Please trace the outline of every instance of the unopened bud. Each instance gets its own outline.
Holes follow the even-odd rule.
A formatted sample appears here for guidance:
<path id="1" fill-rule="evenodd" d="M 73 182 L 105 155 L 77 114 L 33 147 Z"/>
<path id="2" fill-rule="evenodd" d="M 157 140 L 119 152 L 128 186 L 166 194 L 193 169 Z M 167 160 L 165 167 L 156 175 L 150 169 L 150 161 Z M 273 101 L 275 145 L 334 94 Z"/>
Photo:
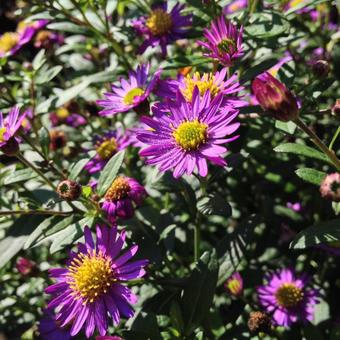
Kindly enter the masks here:
<path id="1" fill-rule="evenodd" d="M 271 325 L 271 319 L 266 313 L 259 311 L 254 311 L 256 312 L 251 312 L 248 321 L 248 327 L 251 332 L 256 333 L 261 333 L 259 332 L 267 333 L 270 331 Z"/>
<path id="2" fill-rule="evenodd" d="M 16 263 L 16 268 L 20 274 L 21 274 L 24 276 L 32 276 L 36 274 L 38 270 L 35 262 L 29 260 L 29 259 L 21 257 L 19 257 Z"/>
<path id="3" fill-rule="evenodd" d="M 335 104 L 332 109 L 332 113 L 335 117 L 340 118 L 340 99 L 337 99 Z"/>
<path id="4" fill-rule="evenodd" d="M 327 76 L 330 70 L 330 67 L 327 61 L 323 60 L 318 60 L 312 63 L 312 70 L 315 76 L 321 78 L 323 78 Z"/>
<path id="5" fill-rule="evenodd" d="M 65 180 L 61 182 L 60 182 L 57 188 L 57 192 L 59 196 L 63 199 L 68 201 L 72 201 L 78 199 L 81 194 L 82 190 L 82 188 L 80 184 L 72 180 Z"/>
<path id="6" fill-rule="evenodd" d="M 327 175 L 321 184 L 320 189 L 321 196 L 324 198 L 329 199 L 336 202 L 340 202 L 340 173 L 334 173 Z"/>
<path id="7" fill-rule="evenodd" d="M 264 110 L 271 114 L 274 118 L 285 122 L 289 121 L 294 120 L 298 117 L 298 105 L 297 100 L 293 94 L 287 89 L 285 85 L 278 80 L 269 73 L 265 72 L 255 78 L 255 79 L 252 83 L 252 89 L 255 96 L 257 100 Z"/>

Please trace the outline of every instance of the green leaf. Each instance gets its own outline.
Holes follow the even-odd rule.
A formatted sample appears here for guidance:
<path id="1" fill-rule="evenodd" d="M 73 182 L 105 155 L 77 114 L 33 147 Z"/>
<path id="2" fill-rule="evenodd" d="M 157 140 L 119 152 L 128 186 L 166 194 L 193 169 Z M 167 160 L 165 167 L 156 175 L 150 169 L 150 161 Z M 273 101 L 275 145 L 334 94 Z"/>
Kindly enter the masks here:
<path id="1" fill-rule="evenodd" d="M 98 183 L 97 190 L 100 196 L 104 195 L 114 180 L 116 178 L 124 159 L 124 155 L 125 155 L 124 151 L 120 151 L 111 158 L 102 171 L 98 181 Z"/>
<path id="2" fill-rule="evenodd" d="M 18 170 L 11 173 L 7 176 L 4 179 L 4 185 L 8 185 L 24 181 L 27 181 L 37 177 L 37 175 L 33 170 L 29 169 L 21 169 L 23 170 Z"/>
<path id="3" fill-rule="evenodd" d="M 170 310 L 170 316 L 172 324 L 172 326 L 180 333 L 178 334 L 182 334 L 184 330 L 184 324 L 182 315 L 180 307 L 177 301 L 175 300 L 174 299 L 171 303 Z"/>
<path id="4" fill-rule="evenodd" d="M 325 222 L 322 222 L 307 228 L 298 233 L 290 245 L 290 248 L 298 249 L 302 249 L 323 243 L 335 242 L 340 240 L 340 219 L 339 218 Z"/>
<path id="5" fill-rule="evenodd" d="M 252 215 L 247 219 L 240 223 L 240 224 L 233 233 L 226 235 L 219 243 L 216 248 L 219 260 L 220 267 L 218 281 L 218 285 L 223 284 L 228 277 L 235 271 L 238 265 L 243 258 L 246 251 L 253 237 L 255 227 L 259 224 L 259 220 L 256 215 Z"/>
<path id="6" fill-rule="evenodd" d="M 50 249 L 50 253 L 52 254 L 63 249 L 67 246 L 74 243 L 76 241 L 83 235 L 83 231 L 85 226 L 91 227 L 95 221 L 95 217 L 91 216 L 92 217 L 86 217 L 79 221 L 70 225 L 66 228 L 57 233 L 53 236 L 53 240 Z"/>
<path id="7" fill-rule="evenodd" d="M 38 227 L 34 229 L 34 231 L 30 234 L 25 243 L 23 247 L 25 249 L 29 248 L 42 234 L 44 231 L 50 229 L 59 222 L 63 218 L 60 216 L 51 216 L 38 225 Z"/>
<path id="8" fill-rule="evenodd" d="M 310 168 L 300 168 L 295 171 L 296 175 L 305 181 L 319 186 L 327 174 L 323 172 Z"/>
<path id="9" fill-rule="evenodd" d="M 87 88 L 90 84 L 90 82 L 88 80 L 84 79 L 84 80 L 79 83 L 79 84 L 72 86 L 72 87 L 58 93 L 58 98 L 56 104 L 57 107 L 61 106 L 77 96 Z"/>
<path id="10" fill-rule="evenodd" d="M 55 30 L 72 33 L 81 34 L 87 33 L 88 31 L 87 29 L 81 26 L 74 24 L 70 22 L 56 22 L 48 25 L 47 28 L 52 29 L 50 30 Z"/>
<path id="11" fill-rule="evenodd" d="M 253 79 L 258 75 L 269 69 L 273 66 L 278 63 L 278 58 L 270 58 L 259 63 L 254 66 L 247 69 L 241 77 L 241 81 L 242 83 Z M 262 111 L 263 110 L 259 111 L 262 112 Z"/>
<path id="12" fill-rule="evenodd" d="M 37 55 L 35 57 L 32 62 L 32 66 L 35 71 L 36 71 L 42 67 L 42 66 L 46 61 L 45 54 L 45 50 L 43 49 L 41 49 Z"/>
<path id="13" fill-rule="evenodd" d="M 197 204 L 197 208 L 202 214 L 207 215 L 218 215 L 226 217 L 230 216 L 232 212 L 231 206 L 223 199 L 223 197 L 216 193 L 215 194 L 211 194 L 200 198 Z"/>
<path id="14" fill-rule="evenodd" d="M 85 198 L 88 198 L 91 194 L 92 192 L 92 188 L 89 186 L 83 186 L 82 189 L 82 193 Z"/>
<path id="15" fill-rule="evenodd" d="M 129 340 L 136 340 L 134 339 L 142 340 L 146 340 L 150 339 L 161 340 L 162 338 L 158 327 L 156 315 L 154 313 L 150 313 L 140 312 L 133 321 L 130 332 L 124 332 L 124 339 Z"/>
<path id="16" fill-rule="evenodd" d="M 69 174 L 68 177 L 68 178 L 72 180 L 76 180 L 82 171 L 85 166 L 89 161 L 92 157 L 87 157 L 82 159 L 77 162 L 72 164 L 70 168 L 71 169 Z"/>
<path id="17" fill-rule="evenodd" d="M 275 152 L 279 152 L 290 153 L 316 159 L 332 164 L 328 157 L 319 151 L 311 147 L 304 145 L 293 143 L 286 143 L 280 145 L 275 148 L 274 149 Z"/>
<path id="18" fill-rule="evenodd" d="M 7 232 L 5 237 L 0 242 L 0 269 L 17 254 L 22 248 L 30 234 L 33 230 L 36 225 L 40 224 L 43 218 L 42 216 L 22 216 L 14 222 Z"/>
<path id="19" fill-rule="evenodd" d="M 201 257 L 188 280 L 186 287 L 184 289 L 180 305 L 182 311 L 183 319 L 185 326 L 185 334 L 190 335 L 206 316 L 212 303 L 216 287 L 218 274 L 218 263 L 215 249 L 210 252 L 205 252 Z"/>
<path id="20" fill-rule="evenodd" d="M 49 132 L 45 127 L 42 127 L 39 131 L 39 139 L 42 150 L 42 152 L 46 158 L 48 158 L 49 152 L 50 139 Z"/>
<path id="21" fill-rule="evenodd" d="M 36 78 L 35 83 L 39 85 L 44 84 L 49 82 L 53 79 L 60 73 L 63 68 L 62 66 L 58 65 L 57 66 L 50 68 L 49 69 L 46 65 L 46 68 L 44 67 L 40 70 Z"/>
<path id="22" fill-rule="evenodd" d="M 166 61 L 161 65 L 162 69 L 166 70 L 167 69 L 175 69 L 182 68 L 188 66 L 194 66 L 204 64 L 207 62 L 207 59 L 203 57 L 199 56 L 181 56 L 173 58 L 172 58 Z"/>
<path id="23" fill-rule="evenodd" d="M 297 127 L 295 123 L 291 121 L 287 122 L 284 122 L 276 120 L 275 122 L 275 126 L 276 128 L 281 130 L 291 135 L 293 135 Z"/>

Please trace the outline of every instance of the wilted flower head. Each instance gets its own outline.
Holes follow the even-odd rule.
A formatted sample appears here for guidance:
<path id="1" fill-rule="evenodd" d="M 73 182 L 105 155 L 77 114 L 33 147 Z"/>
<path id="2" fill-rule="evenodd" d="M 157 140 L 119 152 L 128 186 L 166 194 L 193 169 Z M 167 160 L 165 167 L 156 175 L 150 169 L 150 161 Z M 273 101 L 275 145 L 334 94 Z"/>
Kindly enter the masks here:
<path id="1" fill-rule="evenodd" d="M 120 86 L 112 85 L 112 92 L 106 93 L 104 95 L 107 99 L 98 100 L 97 104 L 105 109 L 99 112 L 100 115 L 114 115 L 120 112 L 125 112 L 135 108 L 142 104 L 148 98 L 160 76 L 161 70 L 156 71 L 151 80 L 148 80 L 150 65 L 142 65 L 137 67 L 136 71 L 129 71 L 129 81 L 121 78 L 120 82 Z"/>
<path id="2" fill-rule="evenodd" d="M 0 112 L 0 150 L 4 152 L 5 154 L 10 155 L 15 155 L 19 150 L 19 145 L 20 139 L 16 135 L 22 124 L 28 112 L 27 110 L 20 115 L 19 107 L 16 106 L 11 109 L 4 119 L 3 114 L 4 113 Z"/>
<path id="3" fill-rule="evenodd" d="M 271 319 L 269 315 L 261 311 L 254 311 L 252 312 L 251 312 L 247 323 L 248 327 L 251 332 L 256 333 L 262 332 L 267 333 L 270 331 L 271 325 Z"/>
<path id="4" fill-rule="evenodd" d="M 101 209 L 105 210 L 110 217 L 119 217 L 124 219 L 128 219 L 132 217 L 134 213 L 134 203 L 136 206 L 140 206 L 146 196 L 145 188 L 134 179 L 129 177 L 119 176 L 113 182 L 110 187 L 107 191 L 105 195 L 103 204 Z"/>
<path id="5" fill-rule="evenodd" d="M 210 51 L 204 55 L 219 61 L 222 65 L 230 67 L 236 59 L 240 58 L 243 54 L 242 42 L 243 30 L 243 26 L 239 29 L 234 25 L 232 23 L 225 20 L 224 15 L 212 22 L 210 30 L 205 28 L 204 32 L 204 36 L 207 40 L 206 42 L 198 41 L 199 44 Z"/>
<path id="6" fill-rule="evenodd" d="M 78 183 L 75 181 L 67 179 L 60 182 L 57 187 L 57 192 L 60 197 L 61 198 L 68 201 L 72 201 L 78 199 L 81 194 L 82 190 L 82 186 Z"/>
<path id="7" fill-rule="evenodd" d="M 205 177 L 208 172 L 207 159 L 216 165 L 223 166 L 227 165 L 222 155 L 226 153 L 227 149 L 220 145 L 234 140 L 239 137 L 224 138 L 237 130 L 239 123 L 232 123 L 238 114 L 238 111 L 227 107 L 221 109 L 221 105 L 223 101 L 223 96 L 220 92 L 212 101 L 210 91 L 205 92 L 201 99 L 198 87 L 195 87 L 190 105 L 179 91 L 177 101 L 168 104 L 168 110 L 169 114 L 163 114 L 163 111 L 156 106 L 153 109 L 155 118 L 142 117 L 142 121 L 151 128 L 137 133 L 137 138 L 143 143 L 149 145 L 140 152 L 141 157 L 147 157 L 147 164 L 158 164 L 160 171 L 166 171 L 172 168 L 174 177 L 177 178 L 184 174 L 191 175 L 197 166 L 199 175 Z"/>
<path id="8" fill-rule="evenodd" d="M 138 34 L 144 36 L 145 40 L 138 50 L 139 53 L 143 53 L 148 47 L 156 47 L 160 45 L 163 57 L 165 57 L 167 53 L 167 45 L 179 39 L 184 38 L 192 22 L 192 15 L 182 15 L 181 12 L 185 6 L 178 3 L 173 7 L 171 11 L 168 11 L 166 2 L 153 8 L 153 9 L 149 16 L 145 16 L 133 21 L 132 24 Z"/>
<path id="9" fill-rule="evenodd" d="M 227 280 L 225 284 L 225 287 L 230 293 L 231 294 L 235 296 L 241 295 L 243 291 L 243 280 L 239 272 L 236 272 L 230 276 Z"/>
<path id="10" fill-rule="evenodd" d="M 51 129 L 49 133 L 50 137 L 50 149 L 54 151 L 62 148 L 66 145 L 66 137 L 64 132 L 60 130 L 54 129 L 52 131 Z"/>
<path id="11" fill-rule="evenodd" d="M 275 273 L 268 275 L 266 279 L 267 283 L 257 289 L 260 303 L 265 308 L 267 312 L 273 315 L 273 319 L 277 325 L 286 327 L 298 321 L 304 322 L 312 320 L 314 315 L 314 305 L 318 303 L 317 297 L 319 292 L 315 289 L 306 287 L 311 279 L 305 275 L 299 277 L 290 269 L 283 269 Z"/>
<path id="12" fill-rule="evenodd" d="M 317 60 L 311 62 L 312 70 L 315 76 L 321 78 L 323 78 L 327 76 L 330 70 L 330 66 L 328 62 L 325 60 Z"/>
<path id="13" fill-rule="evenodd" d="M 119 129 L 115 131 L 110 131 L 103 134 L 103 136 L 95 136 L 93 143 L 96 151 L 96 155 L 86 164 L 84 168 L 91 174 L 98 172 L 104 168 L 107 163 L 111 158 L 114 155 L 119 151 L 125 149 L 130 143 L 130 138 L 129 134 L 123 133 L 123 131 Z"/>
<path id="14" fill-rule="evenodd" d="M 340 202 L 340 173 L 334 173 L 327 175 L 321 184 L 320 189 L 321 196 L 324 198 L 329 199 L 336 202 Z"/>
<path id="15" fill-rule="evenodd" d="M 84 231 L 85 243 L 78 243 L 78 251 L 72 253 L 66 268 L 49 269 L 50 277 L 57 279 L 56 283 L 45 289 L 46 293 L 52 294 L 52 299 L 48 305 L 49 309 L 57 308 L 56 321 L 61 328 L 70 327 L 70 335 L 75 337 L 84 327 L 87 338 L 91 337 L 96 328 L 102 337 L 106 334 L 108 326 L 108 316 L 111 316 L 115 325 L 119 324 L 121 316 L 129 318 L 133 316 L 134 312 L 130 305 L 136 303 L 137 297 L 123 283 L 144 276 L 145 272 L 144 268 L 149 261 L 143 260 L 128 262 L 137 253 L 138 245 L 133 246 L 121 254 L 121 250 L 125 242 L 125 232 L 119 233 L 116 227 L 96 226 L 97 241 L 95 245 L 90 229 L 86 226 Z"/>
<path id="16" fill-rule="evenodd" d="M 54 44 L 61 45 L 64 43 L 64 37 L 60 34 L 52 31 L 46 30 L 42 30 L 37 33 L 35 38 L 34 41 L 34 46 L 37 48 L 41 48 L 48 49 L 52 48 Z"/>
<path id="17" fill-rule="evenodd" d="M 265 72 L 255 78 L 255 79 L 252 83 L 252 89 L 255 96 L 258 101 L 264 110 L 268 111 L 274 118 L 285 122 L 296 119 L 298 116 L 298 104 L 297 100 L 291 92 L 287 89 L 285 85 L 275 78 L 269 73 Z"/>

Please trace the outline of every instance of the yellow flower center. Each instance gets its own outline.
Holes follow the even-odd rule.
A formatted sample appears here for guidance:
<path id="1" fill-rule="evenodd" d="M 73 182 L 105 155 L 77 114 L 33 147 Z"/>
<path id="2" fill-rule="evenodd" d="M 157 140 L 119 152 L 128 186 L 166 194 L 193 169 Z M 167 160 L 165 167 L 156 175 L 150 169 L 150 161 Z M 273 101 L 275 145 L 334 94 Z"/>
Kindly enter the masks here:
<path id="1" fill-rule="evenodd" d="M 214 97 L 219 93 L 220 88 L 216 84 L 214 75 L 211 73 L 204 73 L 202 78 L 199 73 L 200 72 L 195 72 L 194 76 L 187 75 L 184 80 L 184 84 L 185 86 L 181 91 L 184 97 L 187 101 L 191 102 L 193 93 L 195 86 L 197 86 L 199 90 L 201 96 L 208 90 L 210 90 L 211 96 Z"/>
<path id="2" fill-rule="evenodd" d="M 173 135 L 177 144 L 183 149 L 187 151 L 196 150 L 203 144 L 207 141 L 207 130 L 208 126 L 206 124 L 200 123 L 197 119 L 192 121 L 186 121 L 182 123 L 173 131 Z"/>
<path id="3" fill-rule="evenodd" d="M 4 142 L 5 141 L 4 137 L 5 131 L 6 133 L 6 128 L 4 127 L 2 128 L 0 128 L 0 142 Z"/>
<path id="4" fill-rule="evenodd" d="M 290 283 L 286 283 L 282 285 L 281 285 L 279 289 L 276 291 L 275 296 L 278 304 L 283 307 L 288 308 L 294 307 L 295 306 L 303 299 L 304 295 L 303 291 L 294 284 Z"/>
<path id="5" fill-rule="evenodd" d="M 140 88 L 137 87 L 129 91 L 124 97 L 123 101 L 126 105 L 130 105 L 133 104 L 135 97 L 140 96 L 144 94 L 144 90 Z"/>
<path id="6" fill-rule="evenodd" d="M 220 53 L 230 53 L 231 51 L 231 47 L 234 50 L 236 46 L 235 43 L 236 42 L 232 39 L 224 38 L 217 46 Z"/>
<path id="7" fill-rule="evenodd" d="M 14 32 L 5 32 L 0 38 L 0 52 L 4 53 L 8 52 L 18 43 L 19 39 L 19 37 L 18 33 Z"/>
<path id="8" fill-rule="evenodd" d="M 117 201 L 119 200 L 127 197 L 129 192 L 131 189 L 129 184 L 127 180 L 123 177 L 117 177 L 113 182 L 108 190 L 105 195 L 105 199 L 108 200 L 113 201 Z"/>
<path id="9" fill-rule="evenodd" d="M 159 7 L 158 9 L 153 10 L 146 22 L 146 25 L 152 33 L 152 34 L 156 36 L 160 36 L 165 34 L 169 32 L 171 28 L 173 23 L 172 22 L 171 15 Z"/>
<path id="10" fill-rule="evenodd" d="M 240 282 L 236 279 L 232 279 L 227 282 L 227 286 L 231 293 L 235 295 L 239 294 L 241 289 L 241 287 Z"/>
<path id="11" fill-rule="evenodd" d="M 298 5 L 304 1 L 305 0 L 292 0 L 289 4 L 290 8 L 294 7 Z"/>
<path id="12" fill-rule="evenodd" d="M 107 293 L 109 288 L 115 280 L 114 274 L 113 272 L 111 258 L 107 257 L 100 250 L 97 254 L 96 250 L 91 251 L 86 254 L 81 253 L 77 255 L 77 257 L 72 260 L 69 270 L 67 281 L 70 287 L 74 292 L 76 298 L 83 298 L 84 304 L 93 302 L 102 295 Z"/>
<path id="13" fill-rule="evenodd" d="M 20 21 L 17 26 L 17 30 L 18 32 L 22 32 L 27 28 L 35 25 L 33 24 L 35 23 L 29 22 Z"/>
<path id="14" fill-rule="evenodd" d="M 102 160 L 105 160 L 111 158 L 113 154 L 117 151 L 117 143 L 115 138 L 113 137 L 107 140 L 106 140 L 97 146 L 96 151 L 99 156 Z"/>
<path id="15" fill-rule="evenodd" d="M 70 113 L 69 112 L 66 108 L 62 107 L 56 110 L 56 114 L 58 118 L 62 120 L 67 118 L 68 117 Z"/>

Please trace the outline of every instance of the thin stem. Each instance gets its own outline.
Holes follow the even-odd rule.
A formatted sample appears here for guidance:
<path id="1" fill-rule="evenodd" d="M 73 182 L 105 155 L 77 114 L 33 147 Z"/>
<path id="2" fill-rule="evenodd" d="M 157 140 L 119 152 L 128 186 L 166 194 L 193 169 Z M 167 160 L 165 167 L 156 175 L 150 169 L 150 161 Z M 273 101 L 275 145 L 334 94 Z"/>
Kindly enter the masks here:
<path id="1" fill-rule="evenodd" d="M 73 211 L 67 212 L 58 211 L 38 210 L 8 210 L 6 211 L 0 211 L 0 216 L 9 215 L 53 215 L 67 216 L 73 214 Z"/>
<path id="2" fill-rule="evenodd" d="M 196 263 L 199 260 L 200 256 L 200 225 L 197 220 L 197 222 L 194 228 L 194 259 Z"/>
<path id="3" fill-rule="evenodd" d="M 331 151 L 336 140 L 340 133 L 340 125 L 337 129 L 336 133 L 335 133 L 329 146 L 329 148 Z"/>
<path id="4" fill-rule="evenodd" d="M 335 154 L 334 151 L 330 150 L 312 130 L 298 117 L 298 118 L 294 120 L 294 121 L 298 127 L 302 130 L 310 137 L 313 142 L 323 153 L 327 155 L 327 156 L 332 162 L 337 169 L 338 170 L 340 170 L 340 161 Z"/>
<path id="5" fill-rule="evenodd" d="M 24 158 L 22 154 L 18 153 L 16 156 L 23 164 L 29 167 L 39 175 L 46 183 L 47 184 L 55 191 L 56 191 L 56 187 L 41 171 L 32 163 L 26 159 Z"/>

